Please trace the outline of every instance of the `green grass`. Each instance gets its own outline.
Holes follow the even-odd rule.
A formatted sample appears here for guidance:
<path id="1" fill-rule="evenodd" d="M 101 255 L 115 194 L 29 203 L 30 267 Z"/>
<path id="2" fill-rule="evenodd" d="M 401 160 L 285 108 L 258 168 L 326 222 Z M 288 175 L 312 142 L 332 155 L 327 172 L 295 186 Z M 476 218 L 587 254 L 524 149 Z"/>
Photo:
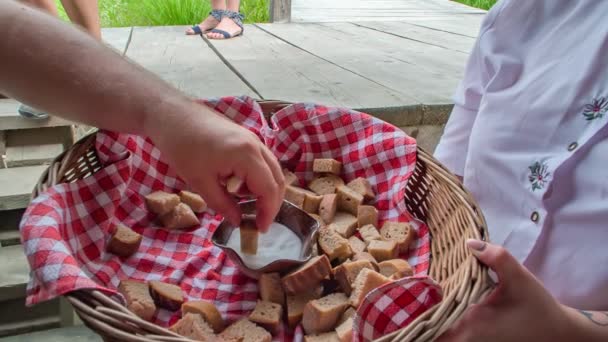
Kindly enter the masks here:
<path id="1" fill-rule="evenodd" d="M 498 1 L 496 0 L 455 0 L 458 2 L 474 7 L 483 9 L 488 10 Z"/>
<path id="2" fill-rule="evenodd" d="M 100 18 L 102 27 L 147 26 L 176 25 L 189 25 L 200 22 L 211 10 L 209 0 L 99 0 Z M 269 19 L 269 0 L 241 0 L 241 11 L 246 17 L 245 22 L 249 23 L 260 22 L 267 22 Z M 60 4 L 60 0 L 56 0 L 62 18 L 67 20 L 67 17 Z"/>

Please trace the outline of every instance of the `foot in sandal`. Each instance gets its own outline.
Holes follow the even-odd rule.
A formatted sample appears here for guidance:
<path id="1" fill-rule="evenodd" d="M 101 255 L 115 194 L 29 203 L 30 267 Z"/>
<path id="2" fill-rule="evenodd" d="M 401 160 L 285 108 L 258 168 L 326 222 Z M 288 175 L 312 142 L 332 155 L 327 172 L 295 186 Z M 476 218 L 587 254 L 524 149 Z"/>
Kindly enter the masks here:
<path id="1" fill-rule="evenodd" d="M 210 39 L 228 39 L 236 37 L 242 35 L 244 30 L 242 21 L 245 17 L 243 15 L 237 12 L 229 11 L 228 10 L 224 12 L 224 16 L 220 22 L 216 27 L 206 34 L 206 37 Z"/>
<path id="2" fill-rule="evenodd" d="M 200 35 L 208 32 L 216 27 L 220 22 L 225 10 L 215 9 L 210 12 L 208 17 L 199 24 L 187 29 L 186 32 L 187 35 Z"/>

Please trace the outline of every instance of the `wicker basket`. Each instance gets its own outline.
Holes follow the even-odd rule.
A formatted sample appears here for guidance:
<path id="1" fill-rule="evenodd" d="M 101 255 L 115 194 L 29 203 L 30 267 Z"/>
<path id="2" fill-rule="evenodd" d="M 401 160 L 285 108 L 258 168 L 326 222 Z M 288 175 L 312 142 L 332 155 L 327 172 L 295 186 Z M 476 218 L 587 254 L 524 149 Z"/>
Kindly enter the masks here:
<path id="1" fill-rule="evenodd" d="M 454 176 L 425 151 L 419 148 L 417 152 L 417 162 L 415 170 L 408 182 L 405 201 L 408 209 L 415 217 L 427 223 L 431 234 L 431 249 L 430 276 L 441 284 L 444 294 L 443 301 L 419 317 L 405 328 L 384 337 L 378 341 L 429 341 L 436 338 L 458 319 L 467 307 L 483 298 L 491 290 L 487 269 L 479 263 L 465 246 L 465 239 L 472 238 L 487 240 L 488 235 L 484 218 L 471 196 Z M 155 341 L 192 341 L 168 330 L 142 320 L 112 299 L 99 291 L 79 290 L 65 295 L 84 323 L 108 341 L 150 342 Z M 95 149 L 96 133 L 84 137 L 55 159 L 41 177 L 33 192 L 34 197 L 53 185 L 80 180 L 98 171 L 101 167 Z M 290 103 L 278 101 L 259 101 L 264 113 L 268 117 Z"/>

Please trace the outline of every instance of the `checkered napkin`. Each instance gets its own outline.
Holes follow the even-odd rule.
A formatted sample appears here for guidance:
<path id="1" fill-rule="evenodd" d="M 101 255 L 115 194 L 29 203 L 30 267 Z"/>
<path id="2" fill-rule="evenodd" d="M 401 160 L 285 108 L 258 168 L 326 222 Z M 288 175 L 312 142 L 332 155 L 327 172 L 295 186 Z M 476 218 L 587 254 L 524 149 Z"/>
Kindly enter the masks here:
<path id="1" fill-rule="evenodd" d="M 104 168 L 89 177 L 74 183 L 57 185 L 33 200 L 25 213 L 21 226 L 23 245 L 32 270 L 27 292 L 27 304 L 32 305 L 78 289 L 97 289 L 113 295 L 121 279 L 158 280 L 180 285 L 188 300 L 203 299 L 213 301 L 226 319 L 233 322 L 254 308 L 258 294 L 256 282 L 243 275 L 221 250 L 209 241 L 221 218 L 213 212 L 198 215 L 202 225 L 188 230 L 165 230 L 158 226 L 154 216 L 146 210 L 143 196 L 155 190 L 175 192 L 189 188 L 163 160 L 159 151 L 148 138 L 102 131 L 97 133 L 97 152 Z M 209 106 L 257 134 L 275 154 L 283 165 L 296 173 L 303 185 L 312 178 L 312 163 L 314 158 L 336 158 L 344 164 L 343 175 L 347 181 L 361 176 L 369 179 L 378 195 L 376 206 L 379 210 L 380 223 L 389 220 L 411 221 L 418 233 L 416 242 L 405 255 L 418 276 L 426 275 L 429 263 L 430 237 L 425 225 L 412 219 L 403 202 L 405 185 L 416 164 L 416 142 L 400 130 L 368 115 L 350 110 L 309 104 L 295 104 L 277 112 L 270 123 L 265 120 L 258 103 L 247 97 L 230 97 L 200 102 Z M 120 258 L 105 251 L 106 241 L 119 222 L 143 235 L 143 241 L 137 253 L 129 258 Z M 164 327 L 174 323 L 180 314 L 159 309 L 153 320 Z M 281 329 L 276 340 L 302 339 L 299 327 L 294 333 Z M 410 312 L 405 304 L 404 309 L 412 316 L 419 314 L 420 310 Z M 364 311 L 359 320 L 366 318 Z"/>

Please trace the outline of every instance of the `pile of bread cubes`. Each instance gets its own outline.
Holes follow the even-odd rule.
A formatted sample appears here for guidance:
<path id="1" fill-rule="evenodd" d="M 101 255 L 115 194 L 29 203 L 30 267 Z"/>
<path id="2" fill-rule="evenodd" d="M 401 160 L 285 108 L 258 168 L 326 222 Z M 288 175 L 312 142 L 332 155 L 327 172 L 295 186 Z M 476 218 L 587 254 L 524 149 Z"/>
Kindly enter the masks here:
<path id="1" fill-rule="evenodd" d="M 304 342 L 344 342 L 352 340 L 354 314 L 366 295 L 376 288 L 396 279 L 413 275 L 412 269 L 406 260 L 400 259 L 399 255 L 406 252 L 415 237 L 415 230 L 406 222 L 385 222 L 378 228 L 378 210 L 372 204 L 376 196 L 368 179 L 357 178 L 347 183 L 341 178 L 342 164 L 334 159 L 315 159 L 313 163 L 314 178 L 308 183 L 308 189 L 301 188 L 297 176 L 288 170 L 283 170 L 287 184 L 285 199 L 308 213 L 318 221 L 320 227 L 316 244 L 312 244 L 312 257 L 308 262 L 286 274 L 272 273 L 262 274 L 259 279 L 259 299 L 252 313 L 227 327 L 218 310 L 212 303 L 204 301 L 184 301 L 180 286 L 157 281 L 145 282 L 123 280 L 118 288 L 126 299 L 128 308 L 142 319 L 150 320 L 158 307 L 173 311 L 181 308 L 182 318 L 169 329 L 196 341 L 225 341 L 270 342 L 284 320 L 291 329 L 301 324 L 305 334 Z M 206 204 L 200 196 L 183 190 L 179 195 L 160 192 L 152 193 L 145 198 L 148 209 L 157 214 L 162 224 L 169 229 L 184 228 L 199 224 L 195 213 L 206 211 Z M 142 236 L 120 225 L 109 244 L 108 250 L 126 257 L 137 250 Z"/>

